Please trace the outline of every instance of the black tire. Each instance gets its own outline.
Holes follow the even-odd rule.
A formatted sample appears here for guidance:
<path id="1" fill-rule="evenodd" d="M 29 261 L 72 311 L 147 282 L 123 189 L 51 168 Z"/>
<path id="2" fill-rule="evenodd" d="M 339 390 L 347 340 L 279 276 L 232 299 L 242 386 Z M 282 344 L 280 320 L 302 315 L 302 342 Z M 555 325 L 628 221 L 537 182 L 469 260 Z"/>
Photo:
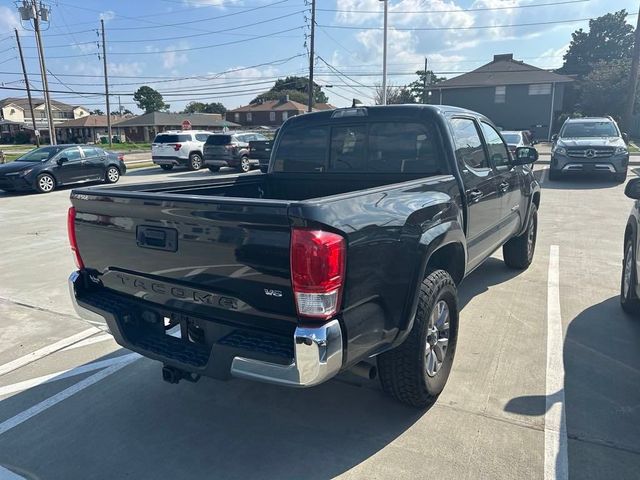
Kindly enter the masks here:
<path id="1" fill-rule="evenodd" d="M 208 168 L 210 172 L 214 173 L 219 172 L 221 167 L 219 166 L 209 166 Z"/>
<path id="2" fill-rule="evenodd" d="M 240 160 L 239 169 L 242 173 L 246 173 L 250 171 L 251 169 L 251 165 L 249 161 L 249 158 L 245 155 L 243 156 L 242 156 Z"/>
<path id="3" fill-rule="evenodd" d="M 422 281 L 418 306 L 414 323 L 411 332 L 401 345 L 378 356 L 377 360 L 382 389 L 397 400 L 408 405 L 424 409 L 432 405 L 444 388 L 453 364 L 457 339 L 458 325 L 458 306 L 456 285 L 450 275 L 442 270 L 435 270 Z M 433 332 L 435 319 L 431 319 L 435 308 L 441 306 L 443 302 L 446 306 L 449 314 L 448 330 L 446 334 L 435 335 L 435 344 Z M 430 354 L 432 359 L 438 358 L 442 362 L 433 375 L 429 373 L 429 362 Z M 447 345 L 443 353 L 442 343 L 446 337 Z M 436 355 L 435 345 L 439 346 L 440 355 Z"/>
<path id="4" fill-rule="evenodd" d="M 561 180 L 561 172 L 557 171 L 558 170 L 549 169 L 548 178 L 548 179 L 552 181 L 556 181 Z"/>
<path id="5" fill-rule="evenodd" d="M 114 166 L 109 166 L 106 171 L 105 174 L 105 180 L 104 178 L 105 183 L 111 183 L 109 184 L 117 183 L 120 177 L 120 172 L 118 168 Z"/>
<path id="6" fill-rule="evenodd" d="M 196 153 L 191 153 L 189 156 L 189 161 L 188 166 L 189 170 L 194 171 L 200 170 L 202 168 L 203 164 L 202 156 L 200 154 Z"/>
<path id="7" fill-rule="evenodd" d="M 52 175 L 47 173 L 43 173 L 38 176 L 36 180 L 35 185 L 36 190 L 40 193 L 49 193 L 56 189 L 56 180 Z"/>
<path id="8" fill-rule="evenodd" d="M 537 229 L 538 223 L 537 208 L 535 204 L 532 204 L 529 218 L 527 228 L 523 234 L 517 237 L 510 239 L 503 247 L 503 256 L 505 264 L 509 267 L 515 269 L 523 270 L 528 268 L 532 262 L 535 251 L 537 236 Z"/>
<path id="9" fill-rule="evenodd" d="M 172 165 L 162 164 L 164 165 L 160 165 L 160 166 L 164 171 L 168 171 L 172 170 L 174 166 Z"/>
<path id="10" fill-rule="evenodd" d="M 622 309 L 627 313 L 634 315 L 640 314 L 640 301 L 635 292 L 635 287 L 637 283 L 636 258 L 636 254 L 634 246 L 635 240 L 633 236 L 625 241 L 625 245 L 620 292 L 620 301 Z M 629 288 L 625 292 L 625 275 L 627 272 L 627 268 L 629 276 L 628 280 L 629 284 Z"/>

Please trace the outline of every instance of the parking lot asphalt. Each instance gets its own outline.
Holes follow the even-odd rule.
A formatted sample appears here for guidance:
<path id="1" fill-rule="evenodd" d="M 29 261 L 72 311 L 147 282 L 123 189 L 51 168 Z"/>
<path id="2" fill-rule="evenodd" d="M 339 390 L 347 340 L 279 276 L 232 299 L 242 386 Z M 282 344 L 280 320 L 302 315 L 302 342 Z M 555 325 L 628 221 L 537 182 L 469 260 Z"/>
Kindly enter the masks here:
<path id="1" fill-rule="evenodd" d="M 0 276 L 0 479 L 227 478 L 367 478 L 510 479 L 547 478 L 638 479 L 640 464 L 640 319 L 624 315 L 618 301 L 624 227 L 632 202 L 623 195 L 623 186 L 602 179 L 572 179 L 550 183 L 544 164 L 535 167 L 543 183 L 538 239 L 534 263 L 526 272 L 507 270 L 498 252 L 463 282 L 459 291 L 462 313 L 456 358 L 449 382 L 436 404 L 425 413 L 399 404 L 382 394 L 377 381 L 364 381 L 344 375 L 313 389 L 294 390 L 240 380 L 226 382 L 204 379 L 195 384 L 170 385 L 161 381 L 160 364 L 119 348 L 108 335 L 94 332 L 73 313 L 65 281 L 74 267 L 66 238 L 65 218 L 70 188 L 43 195 L 0 195 L 1 241 Z M 139 169 L 122 178 L 124 183 L 207 177 L 211 173 Z"/>

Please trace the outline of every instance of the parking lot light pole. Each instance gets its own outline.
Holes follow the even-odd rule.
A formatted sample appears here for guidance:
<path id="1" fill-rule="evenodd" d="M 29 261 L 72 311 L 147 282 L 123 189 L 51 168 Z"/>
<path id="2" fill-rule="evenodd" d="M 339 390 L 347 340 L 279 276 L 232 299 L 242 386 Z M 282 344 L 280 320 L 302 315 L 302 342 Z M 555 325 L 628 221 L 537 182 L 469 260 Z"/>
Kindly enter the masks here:
<path id="1" fill-rule="evenodd" d="M 382 97 L 382 105 L 387 105 L 387 41 L 388 19 L 388 0 L 381 0 L 384 4 L 384 17 L 383 40 L 383 69 L 382 88 L 383 92 Z"/>

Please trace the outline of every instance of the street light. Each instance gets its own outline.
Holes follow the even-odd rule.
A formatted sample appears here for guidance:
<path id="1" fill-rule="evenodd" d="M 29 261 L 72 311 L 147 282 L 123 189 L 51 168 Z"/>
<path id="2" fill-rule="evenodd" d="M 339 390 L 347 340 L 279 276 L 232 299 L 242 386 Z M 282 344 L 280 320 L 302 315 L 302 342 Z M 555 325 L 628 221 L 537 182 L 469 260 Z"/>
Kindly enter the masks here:
<path id="1" fill-rule="evenodd" d="M 387 40 L 388 18 L 388 0 L 378 0 L 384 3 L 384 19 L 383 42 L 383 72 L 382 87 L 383 91 L 382 102 L 383 105 L 387 105 Z"/>

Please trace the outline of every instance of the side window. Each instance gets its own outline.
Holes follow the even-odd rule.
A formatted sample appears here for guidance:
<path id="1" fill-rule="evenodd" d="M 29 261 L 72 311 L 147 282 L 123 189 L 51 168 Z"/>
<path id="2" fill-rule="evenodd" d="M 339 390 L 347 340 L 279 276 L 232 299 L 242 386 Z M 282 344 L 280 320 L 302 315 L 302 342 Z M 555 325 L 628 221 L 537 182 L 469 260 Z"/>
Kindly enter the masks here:
<path id="1" fill-rule="evenodd" d="M 456 148 L 456 155 L 457 159 L 473 169 L 486 169 L 490 168 L 479 134 L 474 121 L 467 118 L 453 118 L 450 122 L 453 132 L 454 140 Z"/>
<path id="2" fill-rule="evenodd" d="M 508 150 L 498 132 L 490 125 L 484 122 L 481 122 L 481 126 L 491 161 L 494 166 L 499 170 L 510 169 L 510 162 Z"/>
<path id="3" fill-rule="evenodd" d="M 60 157 L 65 157 L 67 158 L 69 162 L 82 160 L 81 159 L 81 153 L 79 148 L 77 147 L 72 147 L 61 152 Z"/>
<path id="4" fill-rule="evenodd" d="M 285 130 L 281 135 L 279 141 L 279 145 L 275 152 L 276 156 L 273 169 L 276 172 L 319 172 L 326 171 L 326 159 L 329 130 L 327 126 L 319 126 L 317 127 L 295 128 Z"/>
<path id="5" fill-rule="evenodd" d="M 366 169 L 366 146 L 367 130 L 366 125 L 334 127 L 331 133 L 331 170 L 336 171 L 344 171 L 355 170 L 362 171 Z"/>
<path id="6" fill-rule="evenodd" d="M 97 148 L 91 147 L 81 147 L 83 151 L 85 158 L 91 158 L 96 157 L 100 155 Z"/>
<path id="7" fill-rule="evenodd" d="M 254 138 L 255 141 L 267 141 L 268 139 L 264 136 L 260 134 L 256 134 Z"/>

